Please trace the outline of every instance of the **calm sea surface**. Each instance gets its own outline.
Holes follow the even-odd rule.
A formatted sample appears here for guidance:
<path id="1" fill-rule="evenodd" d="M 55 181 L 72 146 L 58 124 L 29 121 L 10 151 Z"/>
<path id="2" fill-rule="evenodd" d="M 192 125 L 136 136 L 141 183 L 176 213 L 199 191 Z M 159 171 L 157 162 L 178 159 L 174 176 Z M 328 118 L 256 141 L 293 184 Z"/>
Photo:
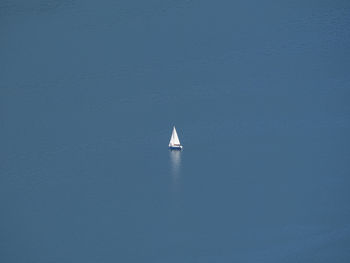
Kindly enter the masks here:
<path id="1" fill-rule="evenodd" d="M 265 262 L 336 262 L 350 262 L 350 2 L 345 0 L 295 1 L 272 1 L 123 0 L 1 0 L 0 8 L 0 263 L 75 263 L 144 262 L 148 263 Z M 170 152 L 167 148 L 173 124 L 185 149 L 181 152 Z"/>

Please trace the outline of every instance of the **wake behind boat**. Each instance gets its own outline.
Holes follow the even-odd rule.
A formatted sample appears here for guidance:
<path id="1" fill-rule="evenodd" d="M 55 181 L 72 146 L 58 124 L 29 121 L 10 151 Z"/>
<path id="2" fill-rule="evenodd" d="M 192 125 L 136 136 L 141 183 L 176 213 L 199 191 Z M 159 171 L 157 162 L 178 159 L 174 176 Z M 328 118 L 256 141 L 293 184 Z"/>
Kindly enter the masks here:
<path id="1" fill-rule="evenodd" d="M 181 150 L 183 147 L 180 142 L 176 131 L 175 127 L 174 125 L 171 137 L 169 144 L 169 148 L 172 150 Z"/>

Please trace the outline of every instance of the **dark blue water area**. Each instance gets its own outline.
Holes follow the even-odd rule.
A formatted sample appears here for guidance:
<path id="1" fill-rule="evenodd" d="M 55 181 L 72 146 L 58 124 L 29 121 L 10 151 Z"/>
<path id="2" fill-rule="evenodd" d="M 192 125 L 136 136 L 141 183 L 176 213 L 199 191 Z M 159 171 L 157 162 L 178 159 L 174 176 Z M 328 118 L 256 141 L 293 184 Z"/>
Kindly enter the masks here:
<path id="1" fill-rule="evenodd" d="M 119 262 L 346 262 L 350 262 L 350 19 L 350 1 L 240 1 L 152 0 L 148 1 L 36 0 L 1 0 L 0 8 L 0 263 Z M 177 129 L 184 151 L 168 151 L 168 145 L 173 124 Z"/>

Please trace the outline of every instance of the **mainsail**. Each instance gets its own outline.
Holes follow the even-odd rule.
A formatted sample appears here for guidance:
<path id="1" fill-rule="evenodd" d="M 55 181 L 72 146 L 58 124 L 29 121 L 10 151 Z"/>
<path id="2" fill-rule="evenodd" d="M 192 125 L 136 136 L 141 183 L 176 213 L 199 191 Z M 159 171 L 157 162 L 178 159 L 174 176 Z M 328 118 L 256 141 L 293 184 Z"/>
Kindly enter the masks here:
<path id="1" fill-rule="evenodd" d="M 180 144 L 180 143 L 176 130 L 174 125 L 171 137 L 169 144 L 169 146 L 177 145 L 178 147 Z"/>

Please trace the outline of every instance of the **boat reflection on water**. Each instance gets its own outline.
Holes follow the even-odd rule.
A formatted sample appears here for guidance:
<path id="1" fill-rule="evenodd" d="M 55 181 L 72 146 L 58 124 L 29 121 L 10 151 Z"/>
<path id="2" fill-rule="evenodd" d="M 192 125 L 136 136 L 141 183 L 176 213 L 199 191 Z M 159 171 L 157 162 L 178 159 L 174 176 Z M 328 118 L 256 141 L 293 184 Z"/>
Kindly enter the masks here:
<path id="1" fill-rule="evenodd" d="M 179 150 L 169 150 L 170 159 L 171 167 L 171 173 L 173 184 L 174 189 L 175 191 L 176 187 L 178 184 L 180 174 L 181 162 L 181 151 Z"/>

